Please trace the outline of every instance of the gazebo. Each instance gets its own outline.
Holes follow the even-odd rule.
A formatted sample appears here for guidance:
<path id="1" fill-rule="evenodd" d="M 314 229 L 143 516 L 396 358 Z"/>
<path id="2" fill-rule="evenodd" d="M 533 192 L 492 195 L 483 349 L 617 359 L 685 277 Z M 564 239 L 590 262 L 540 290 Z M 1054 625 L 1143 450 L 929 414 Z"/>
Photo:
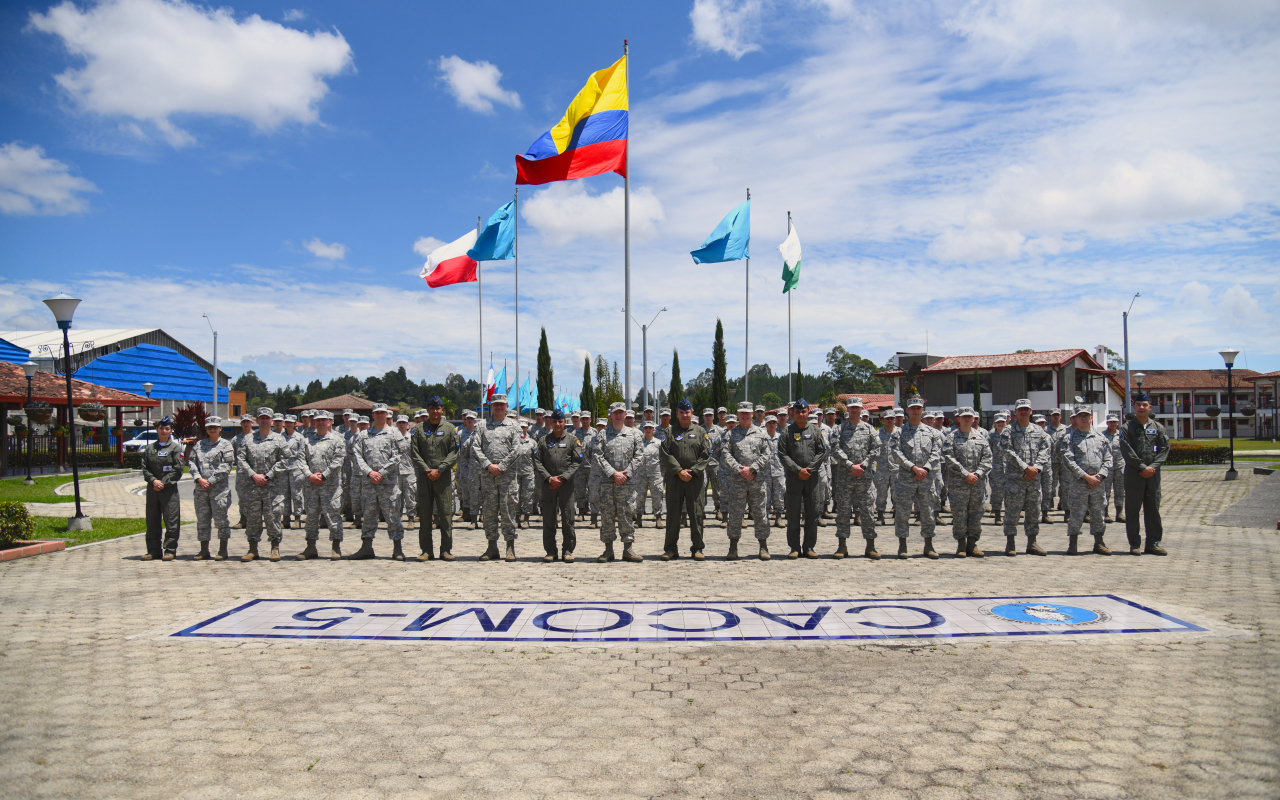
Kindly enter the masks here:
<path id="1" fill-rule="evenodd" d="M 338 413 L 348 409 L 368 415 L 376 403 L 368 399 L 348 394 L 344 394 L 336 397 L 305 404 L 290 408 L 289 412 L 299 412 L 303 410 L 323 410 Z"/>

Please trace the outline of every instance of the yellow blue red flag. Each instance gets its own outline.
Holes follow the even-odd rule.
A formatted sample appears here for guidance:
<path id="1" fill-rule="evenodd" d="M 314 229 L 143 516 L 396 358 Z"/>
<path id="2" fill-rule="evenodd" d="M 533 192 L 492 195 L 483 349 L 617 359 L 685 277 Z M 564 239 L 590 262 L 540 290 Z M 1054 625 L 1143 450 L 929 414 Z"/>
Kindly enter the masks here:
<path id="1" fill-rule="evenodd" d="M 536 141 L 523 156 L 516 156 L 517 184 L 535 185 L 613 172 L 625 176 L 628 130 L 627 56 L 607 68 L 593 73 L 559 122 Z"/>

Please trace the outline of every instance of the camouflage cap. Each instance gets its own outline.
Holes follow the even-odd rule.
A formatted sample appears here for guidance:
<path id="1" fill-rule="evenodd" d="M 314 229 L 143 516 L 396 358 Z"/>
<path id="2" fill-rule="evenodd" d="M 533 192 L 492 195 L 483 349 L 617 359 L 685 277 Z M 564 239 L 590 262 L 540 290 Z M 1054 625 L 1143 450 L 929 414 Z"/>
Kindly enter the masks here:
<path id="1" fill-rule="evenodd" d="M 1049 413 L 1050 416 L 1056 415 L 1061 416 L 1063 412 L 1060 408 L 1052 408 Z"/>
<path id="2" fill-rule="evenodd" d="M 240 417 L 239 422 L 242 426 L 245 424 L 254 425 L 254 419 L 247 415 Z"/>
<path id="3" fill-rule="evenodd" d="M 1033 416 L 1032 421 L 1036 423 L 1043 422 L 1048 422 L 1045 416 L 1041 414 L 1037 414 Z"/>
<path id="4" fill-rule="evenodd" d="M 530 421 L 525 418 L 520 418 L 519 425 L 526 428 L 530 426 Z"/>
<path id="5" fill-rule="evenodd" d="M 1019 399 L 1015 402 L 1014 407 L 1015 411 L 1022 408 L 1032 409 L 1033 407 L 1029 399 Z"/>
<path id="6" fill-rule="evenodd" d="M 1107 413 L 1106 420 L 1108 423 L 1113 421 L 1118 422 L 1120 421 L 1119 416 L 1115 413 Z"/>
<path id="7" fill-rule="evenodd" d="M 422 417 L 429 416 L 429 413 L 425 408 L 416 410 L 412 416 L 416 419 Z"/>
<path id="8" fill-rule="evenodd" d="M 204 427 L 222 427 L 222 419 L 217 416 L 208 416 L 204 424 Z"/>
<path id="9" fill-rule="evenodd" d="M 925 404 L 922 398 L 918 396 L 910 397 L 905 408 L 918 407 L 924 408 Z"/>
<path id="10" fill-rule="evenodd" d="M 922 419 L 935 419 L 936 415 L 934 412 L 926 410 L 922 415 Z"/>
<path id="11" fill-rule="evenodd" d="M 318 420 L 323 419 L 323 420 L 332 421 L 334 420 L 334 414 L 330 411 L 325 410 L 315 411 L 313 417 Z"/>
<path id="12" fill-rule="evenodd" d="M 904 409 L 900 407 L 894 407 L 890 413 L 895 416 L 904 416 Z"/>
<path id="13" fill-rule="evenodd" d="M 490 399 L 490 405 L 492 405 L 500 403 L 506 405 L 508 402 L 508 396 L 504 393 L 495 393 Z"/>
<path id="14" fill-rule="evenodd" d="M 870 417 L 870 413 L 864 410 L 861 414 L 860 417 L 862 419 L 869 419 Z"/>
<path id="15" fill-rule="evenodd" d="M 402 414 L 395 417 L 395 422 L 398 423 L 403 422 L 408 423 L 409 419 L 407 415 Z"/>
<path id="16" fill-rule="evenodd" d="M 268 407 L 260 407 L 257 411 L 256 416 L 259 418 L 264 417 L 273 417 L 274 413 L 272 409 Z"/>
<path id="17" fill-rule="evenodd" d="M 727 414 L 728 410 L 726 406 L 722 406 L 717 408 L 716 412 L 717 414 L 723 412 Z"/>
<path id="18" fill-rule="evenodd" d="M 978 416 L 974 409 L 966 406 L 957 408 L 955 412 L 955 417 L 962 417 L 966 416 L 971 417 L 976 417 Z"/>
<path id="19" fill-rule="evenodd" d="M 361 424 L 371 424 L 370 417 L 361 415 L 358 421 Z"/>
<path id="20" fill-rule="evenodd" d="M 736 426 L 738 423 L 736 416 L 727 417 L 725 421 L 726 427 Z"/>
<path id="21" fill-rule="evenodd" d="M 669 417 L 672 413 L 670 408 L 664 407 L 659 410 L 659 416 L 665 415 Z"/>
<path id="22" fill-rule="evenodd" d="M 655 407 L 651 405 L 646 405 L 643 410 L 643 412 L 647 413 L 655 411 Z"/>
<path id="23" fill-rule="evenodd" d="M 300 412 L 299 417 L 314 417 L 317 412 L 310 409 L 305 409 Z"/>
<path id="24" fill-rule="evenodd" d="M 617 411 L 626 411 L 625 403 L 618 401 L 610 404 L 608 411 L 611 414 Z"/>
<path id="25" fill-rule="evenodd" d="M 633 409 L 627 409 L 625 415 L 626 418 L 630 419 L 634 419 L 636 415 Z"/>
<path id="26" fill-rule="evenodd" d="M 608 419 L 604 417 L 596 418 L 596 426 L 603 426 L 608 424 Z"/>
<path id="27" fill-rule="evenodd" d="M 284 422 L 284 415 L 281 413 L 274 413 L 272 416 L 274 421 Z"/>
<path id="28" fill-rule="evenodd" d="M 768 414 L 765 419 L 766 424 L 770 422 L 778 423 L 777 417 L 772 414 Z"/>
<path id="29" fill-rule="evenodd" d="M 754 411 L 767 411 L 767 409 L 762 405 L 758 404 L 754 406 Z"/>
<path id="30" fill-rule="evenodd" d="M 654 421 L 649 420 L 644 422 L 641 427 L 649 429 L 656 429 L 657 425 Z"/>
<path id="31" fill-rule="evenodd" d="M 467 418 L 474 419 L 478 418 L 476 412 L 470 409 L 468 409 L 463 412 L 463 418 L 465 419 Z"/>
<path id="32" fill-rule="evenodd" d="M 355 414 L 354 409 L 343 409 L 342 414 L 344 416 L 354 416 Z"/>
<path id="33" fill-rule="evenodd" d="M 534 409 L 535 416 L 545 416 L 546 412 L 542 407 L 538 407 Z"/>
<path id="34" fill-rule="evenodd" d="M 1086 415 L 1093 416 L 1093 410 L 1090 406 L 1081 404 L 1076 406 L 1072 416 L 1075 417 Z"/>
<path id="35" fill-rule="evenodd" d="M 748 401 L 738 402 L 736 411 L 739 413 L 745 412 L 754 413 L 754 405 Z"/>
<path id="36" fill-rule="evenodd" d="M 291 422 L 296 424 L 298 420 L 296 416 L 292 415 L 283 415 L 283 421 L 287 423 Z"/>
<path id="37" fill-rule="evenodd" d="M 714 416 L 716 412 L 711 408 L 704 408 L 701 415 L 705 416 L 709 415 Z"/>
<path id="38" fill-rule="evenodd" d="M 837 414 L 837 409 L 833 407 L 829 407 L 824 410 L 824 414 Z"/>
<path id="39" fill-rule="evenodd" d="M 859 407 L 863 407 L 864 404 L 862 398 L 855 396 L 844 401 L 846 408 Z"/>
<path id="40" fill-rule="evenodd" d="M 380 412 L 385 412 L 390 413 L 390 409 L 388 407 L 385 403 L 375 403 L 371 410 L 371 415 Z"/>

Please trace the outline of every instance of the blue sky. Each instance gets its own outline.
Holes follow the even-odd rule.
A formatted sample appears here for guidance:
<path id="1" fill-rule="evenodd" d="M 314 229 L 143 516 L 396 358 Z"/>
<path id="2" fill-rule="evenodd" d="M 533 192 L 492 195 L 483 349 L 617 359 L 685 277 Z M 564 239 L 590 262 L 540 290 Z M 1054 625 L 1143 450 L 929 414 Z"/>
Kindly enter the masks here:
<path id="1" fill-rule="evenodd" d="M 646 4 L 565 4 L 530 15 L 527 4 L 489 4 L 483 18 L 460 3 L 248 3 L 211 7 L 154 0 L 6 5 L 0 10 L 0 330 L 53 327 L 39 299 L 62 290 L 83 297 L 77 327 L 162 327 L 202 352 L 209 347 L 203 312 L 215 321 L 225 371 L 255 370 L 273 386 L 350 373 L 362 377 L 404 364 L 415 379 L 477 374 L 476 295 L 472 285 L 429 290 L 417 274 L 433 243 L 453 240 L 512 196 L 515 157 L 556 121 L 591 71 L 608 66 L 631 38 L 632 298 L 641 323 L 666 306 L 650 334 L 650 370 L 658 369 L 679 346 L 685 380 L 709 364 L 715 318 L 725 322 L 731 374 L 743 368 L 743 264 L 693 266 L 688 254 L 752 188 L 751 361 L 785 371 L 787 315 L 777 250 L 791 210 L 805 249 L 803 277 L 794 299 L 795 352 L 813 370 L 836 343 L 881 363 L 896 350 L 964 354 L 1121 344 L 1120 315 L 1136 291 L 1130 346 L 1135 367 L 1220 367 L 1217 349 L 1243 349 L 1240 366 L 1280 369 L 1280 175 L 1280 15 L 1273 4 L 975 2 L 963 5 L 703 0 Z M 584 354 L 623 361 L 621 178 L 603 177 L 521 190 L 521 371 L 532 371 L 539 327 L 546 326 L 559 381 L 576 392 Z M 485 350 L 514 362 L 513 279 L 510 263 L 485 265 Z M 639 383 L 640 331 L 633 328 L 633 386 Z"/>

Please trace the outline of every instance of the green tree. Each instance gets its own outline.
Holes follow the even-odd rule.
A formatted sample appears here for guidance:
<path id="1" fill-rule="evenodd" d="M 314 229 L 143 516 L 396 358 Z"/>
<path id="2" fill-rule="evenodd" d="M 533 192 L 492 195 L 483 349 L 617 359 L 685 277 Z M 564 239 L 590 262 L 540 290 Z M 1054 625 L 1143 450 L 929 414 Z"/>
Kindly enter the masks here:
<path id="1" fill-rule="evenodd" d="M 776 409 L 782 405 L 782 400 L 778 395 L 773 392 L 765 392 L 761 399 L 761 404 L 765 406 L 768 410 Z"/>
<path id="2" fill-rule="evenodd" d="M 713 347 L 713 360 L 711 390 L 711 407 L 716 408 L 728 405 L 728 391 L 726 378 L 727 372 L 727 363 L 722 322 L 718 317 L 716 325 L 715 336 Z"/>
<path id="3" fill-rule="evenodd" d="M 596 389 L 594 398 L 595 402 L 592 414 L 597 418 L 606 416 L 609 403 L 608 397 L 610 392 L 611 378 L 608 367 L 608 363 L 602 355 L 598 354 L 595 364 L 595 383 Z"/>
<path id="4" fill-rule="evenodd" d="M 892 386 L 886 380 L 874 377 L 878 370 L 874 362 L 847 351 L 842 347 L 837 345 L 827 354 L 828 374 L 836 394 L 861 392 L 874 393 L 888 393 L 892 391 Z"/>
<path id="5" fill-rule="evenodd" d="M 1104 365 L 1106 369 L 1120 371 L 1125 369 L 1126 363 L 1122 355 L 1108 347 L 1104 347 L 1104 351 L 1108 362 Z"/>
<path id="6" fill-rule="evenodd" d="M 555 407 L 554 376 L 545 328 L 544 326 L 541 331 L 541 338 L 537 358 L 537 401 L 539 406 L 549 410 Z"/>
<path id="7" fill-rule="evenodd" d="M 249 370 L 242 374 L 235 382 L 232 386 L 232 390 L 245 393 L 247 399 L 260 398 L 268 397 L 269 391 L 267 384 L 257 376 L 253 370 Z"/>
<path id="8" fill-rule="evenodd" d="M 801 360 L 797 357 L 796 366 L 796 375 L 795 390 L 797 399 L 803 398 L 804 386 L 804 377 L 801 365 Z"/>
<path id="9" fill-rule="evenodd" d="M 596 407 L 595 398 L 595 394 L 592 386 L 591 371 L 591 364 L 589 358 L 584 357 L 583 380 L 579 401 L 581 409 L 593 413 Z"/>
<path id="10" fill-rule="evenodd" d="M 684 397 L 684 388 L 681 382 L 680 366 L 679 361 L 678 350 L 673 349 L 673 353 L 671 373 L 671 380 L 666 402 L 674 404 Z"/>

